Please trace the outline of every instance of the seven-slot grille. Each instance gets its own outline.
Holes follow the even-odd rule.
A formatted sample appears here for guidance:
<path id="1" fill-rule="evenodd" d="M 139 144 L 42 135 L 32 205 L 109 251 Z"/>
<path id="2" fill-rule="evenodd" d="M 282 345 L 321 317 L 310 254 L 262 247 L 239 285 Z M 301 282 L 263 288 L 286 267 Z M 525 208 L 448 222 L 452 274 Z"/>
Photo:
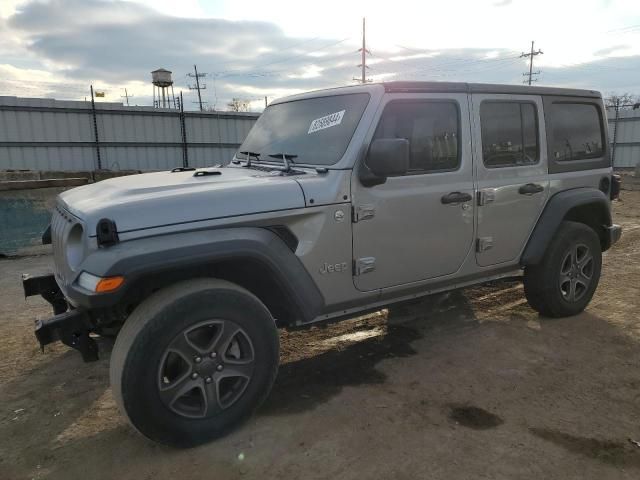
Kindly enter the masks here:
<path id="1" fill-rule="evenodd" d="M 55 277 L 58 284 L 64 292 L 74 279 L 73 272 L 67 262 L 65 254 L 65 243 L 68 237 L 69 232 L 78 221 L 75 217 L 59 206 L 56 206 L 53 211 L 51 223 L 51 233 L 55 270 Z"/>

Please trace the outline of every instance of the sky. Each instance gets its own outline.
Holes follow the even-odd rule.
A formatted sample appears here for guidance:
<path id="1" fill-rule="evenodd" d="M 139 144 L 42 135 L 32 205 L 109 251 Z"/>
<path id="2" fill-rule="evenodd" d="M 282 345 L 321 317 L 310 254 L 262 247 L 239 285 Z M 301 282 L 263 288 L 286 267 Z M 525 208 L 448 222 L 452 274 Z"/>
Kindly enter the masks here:
<path id="1" fill-rule="evenodd" d="M 321 2 L 290 1 L 136 0 L 0 0 L 0 95 L 84 100 L 89 94 L 89 86 L 106 93 L 101 101 L 124 102 L 125 88 L 131 104 L 152 105 L 151 71 L 161 67 L 172 71 L 176 95 L 182 90 L 187 110 L 197 108 L 195 91 L 190 89 L 194 63 L 202 76 L 204 107 L 225 110 L 232 97 L 249 101 L 252 111 L 262 110 L 265 101 L 304 91 L 355 84 L 360 76 L 360 46 L 362 39 L 362 16 L 366 17 L 368 79 L 372 81 L 410 80 L 457 81 L 521 84 L 528 69 L 528 59 L 520 56 L 531 48 L 531 40 L 542 53 L 533 58 L 536 84 L 597 89 L 605 94 L 626 93 L 640 95 L 640 0 L 529 0 L 365 1 L 325 0 Z"/>

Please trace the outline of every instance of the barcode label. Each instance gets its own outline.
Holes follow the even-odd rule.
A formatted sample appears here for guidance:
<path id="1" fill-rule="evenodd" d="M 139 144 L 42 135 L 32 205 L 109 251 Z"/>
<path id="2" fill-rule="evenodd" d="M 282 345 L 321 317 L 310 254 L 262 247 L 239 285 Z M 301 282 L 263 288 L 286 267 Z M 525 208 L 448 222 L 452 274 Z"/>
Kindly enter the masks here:
<path id="1" fill-rule="evenodd" d="M 335 126 L 340 124 L 345 113 L 345 110 L 341 110 L 343 111 L 336 112 L 314 120 L 311 123 L 309 128 L 308 133 L 309 134 L 328 128 Z"/>

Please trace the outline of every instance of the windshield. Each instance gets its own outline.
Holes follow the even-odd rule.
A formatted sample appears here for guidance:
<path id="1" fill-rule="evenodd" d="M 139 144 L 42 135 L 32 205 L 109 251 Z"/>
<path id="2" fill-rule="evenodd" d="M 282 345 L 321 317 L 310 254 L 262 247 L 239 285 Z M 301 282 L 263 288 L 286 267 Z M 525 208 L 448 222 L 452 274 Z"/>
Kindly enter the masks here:
<path id="1" fill-rule="evenodd" d="M 258 120 L 239 149 L 239 152 L 255 152 L 260 154 L 260 160 L 269 160 L 271 154 L 284 154 L 297 155 L 295 163 L 322 165 L 331 165 L 340 160 L 350 141 L 369 100 L 369 93 L 359 93 L 306 99 L 276 104 L 268 107 Z M 243 159 L 245 155 L 239 154 L 237 158 Z"/>

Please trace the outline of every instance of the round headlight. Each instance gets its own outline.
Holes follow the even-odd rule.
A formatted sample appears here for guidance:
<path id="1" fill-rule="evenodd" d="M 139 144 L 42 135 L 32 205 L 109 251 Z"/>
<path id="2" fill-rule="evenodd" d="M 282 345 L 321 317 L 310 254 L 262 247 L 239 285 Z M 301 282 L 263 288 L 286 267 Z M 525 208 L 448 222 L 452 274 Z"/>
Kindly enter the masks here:
<path id="1" fill-rule="evenodd" d="M 65 252 L 67 262 L 70 268 L 75 271 L 84 258 L 84 250 L 83 227 L 79 224 L 75 224 L 69 232 L 67 239 Z"/>

